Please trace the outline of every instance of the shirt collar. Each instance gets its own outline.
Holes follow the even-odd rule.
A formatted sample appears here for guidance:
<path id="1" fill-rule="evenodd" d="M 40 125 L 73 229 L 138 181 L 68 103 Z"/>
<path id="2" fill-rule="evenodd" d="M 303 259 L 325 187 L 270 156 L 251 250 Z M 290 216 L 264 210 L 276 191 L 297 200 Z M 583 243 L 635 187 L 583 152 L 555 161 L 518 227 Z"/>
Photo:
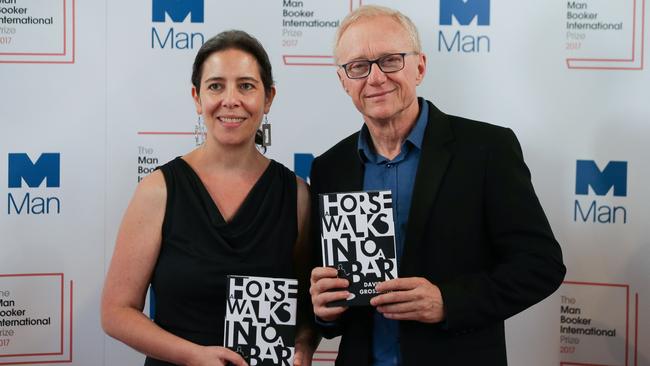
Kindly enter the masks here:
<path id="1" fill-rule="evenodd" d="M 421 150 L 424 133 L 428 120 L 428 103 L 422 98 L 418 96 L 419 112 L 415 125 L 403 143 L 400 155 L 407 152 L 409 148 L 407 143 L 420 150 Z M 387 161 L 387 159 L 376 153 L 373 147 L 369 131 L 365 123 L 364 123 L 360 131 L 357 145 L 359 157 L 362 162 L 368 162 L 379 163 Z"/>

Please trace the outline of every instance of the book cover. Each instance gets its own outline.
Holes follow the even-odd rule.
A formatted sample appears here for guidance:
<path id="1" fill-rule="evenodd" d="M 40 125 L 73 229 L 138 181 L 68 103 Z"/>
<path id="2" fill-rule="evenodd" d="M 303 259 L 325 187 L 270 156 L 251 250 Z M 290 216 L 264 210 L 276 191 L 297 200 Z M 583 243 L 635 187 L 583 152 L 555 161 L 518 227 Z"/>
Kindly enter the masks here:
<path id="1" fill-rule="evenodd" d="M 224 346 L 240 354 L 250 366 L 292 366 L 295 352 L 295 337 L 298 284 L 297 280 L 291 279 L 229 275 L 228 280 L 228 294 L 224 327 Z"/>
<path id="2" fill-rule="evenodd" d="M 375 287 L 378 282 L 397 278 L 397 267 L 394 224 L 391 191 L 364 191 L 360 192 L 327 193 L 319 195 L 319 207 L 320 211 L 322 255 L 324 265 L 337 268 L 339 277 L 349 279 L 349 290 L 351 294 L 344 302 L 332 302 L 327 306 L 357 306 L 368 305 L 371 298 L 377 294 Z"/>

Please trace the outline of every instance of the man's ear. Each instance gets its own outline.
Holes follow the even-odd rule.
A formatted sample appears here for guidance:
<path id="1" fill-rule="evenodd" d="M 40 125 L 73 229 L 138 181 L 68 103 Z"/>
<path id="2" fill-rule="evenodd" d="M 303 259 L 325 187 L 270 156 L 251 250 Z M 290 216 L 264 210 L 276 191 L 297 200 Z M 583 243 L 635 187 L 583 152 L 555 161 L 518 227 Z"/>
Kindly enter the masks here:
<path id="1" fill-rule="evenodd" d="M 418 72 L 416 80 L 416 84 L 419 86 L 423 79 L 426 73 L 426 69 L 427 67 L 426 63 L 427 59 L 425 54 L 421 52 L 418 56 L 418 64 L 417 68 Z"/>
<path id="2" fill-rule="evenodd" d="M 343 88 L 348 95 L 349 95 L 349 91 L 345 84 L 348 78 L 343 76 L 340 68 L 339 68 L 336 73 Z"/>

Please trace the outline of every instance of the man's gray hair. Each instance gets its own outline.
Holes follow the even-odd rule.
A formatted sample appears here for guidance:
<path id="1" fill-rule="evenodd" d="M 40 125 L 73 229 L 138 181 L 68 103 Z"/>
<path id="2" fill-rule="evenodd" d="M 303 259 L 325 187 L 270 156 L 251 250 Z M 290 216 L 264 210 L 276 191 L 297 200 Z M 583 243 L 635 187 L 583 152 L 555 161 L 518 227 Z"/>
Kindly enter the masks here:
<path id="1" fill-rule="evenodd" d="M 335 60 L 338 64 L 338 58 L 337 49 L 341 38 L 344 32 L 352 25 L 360 20 L 384 16 L 392 18 L 406 30 L 409 36 L 414 51 L 420 53 L 422 49 L 419 34 L 417 28 L 410 18 L 398 11 L 387 7 L 374 5 L 363 5 L 350 13 L 344 18 L 336 33 L 334 48 L 334 54 Z"/>

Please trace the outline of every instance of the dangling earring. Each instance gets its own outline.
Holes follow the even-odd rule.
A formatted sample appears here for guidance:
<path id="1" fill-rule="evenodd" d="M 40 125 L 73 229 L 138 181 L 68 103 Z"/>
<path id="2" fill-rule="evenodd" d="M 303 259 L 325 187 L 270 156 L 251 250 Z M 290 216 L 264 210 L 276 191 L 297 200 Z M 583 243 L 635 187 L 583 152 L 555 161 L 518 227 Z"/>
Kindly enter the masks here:
<path id="1" fill-rule="evenodd" d="M 198 115 L 197 122 L 195 126 L 194 133 L 195 140 L 196 146 L 200 146 L 201 145 L 205 142 L 206 136 L 206 127 L 203 121 L 203 117 L 200 115 Z"/>
<path id="2" fill-rule="evenodd" d="M 271 126 L 268 120 L 267 114 L 266 116 L 265 114 L 264 119 L 262 126 L 262 147 L 266 147 L 271 146 Z"/>

